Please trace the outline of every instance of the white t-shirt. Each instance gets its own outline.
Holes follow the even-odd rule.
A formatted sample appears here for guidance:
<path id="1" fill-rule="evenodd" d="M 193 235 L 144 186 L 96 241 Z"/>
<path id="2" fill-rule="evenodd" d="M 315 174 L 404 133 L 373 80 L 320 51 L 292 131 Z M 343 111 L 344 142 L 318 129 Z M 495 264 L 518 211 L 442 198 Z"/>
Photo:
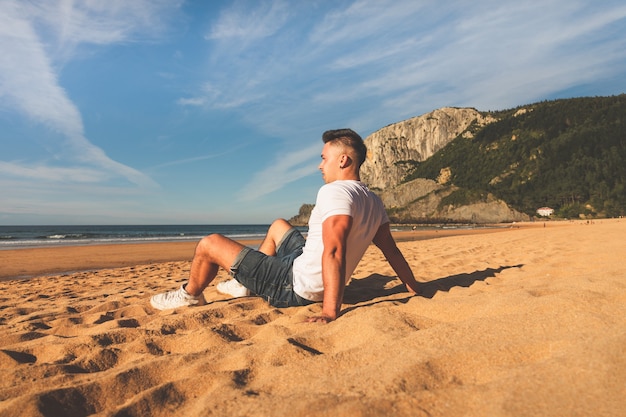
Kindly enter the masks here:
<path id="1" fill-rule="evenodd" d="M 366 250 L 372 241 L 380 226 L 390 221 L 389 220 L 381 200 L 362 183 L 358 181 L 348 180 L 342 180 L 329 183 L 321 187 L 318 193 L 315 206 L 311 213 L 307 238 L 302 254 L 293 262 L 294 291 L 300 296 L 311 301 L 321 301 L 323 297 L 322 264 L 323 245 L 322 236 L 322 223 L 328 218 L 335 215 L 348 215 L 352 217 L 352 225 L 347 239 L 346 268 L 346 285 L 349 281 L 351 276 Z"/>

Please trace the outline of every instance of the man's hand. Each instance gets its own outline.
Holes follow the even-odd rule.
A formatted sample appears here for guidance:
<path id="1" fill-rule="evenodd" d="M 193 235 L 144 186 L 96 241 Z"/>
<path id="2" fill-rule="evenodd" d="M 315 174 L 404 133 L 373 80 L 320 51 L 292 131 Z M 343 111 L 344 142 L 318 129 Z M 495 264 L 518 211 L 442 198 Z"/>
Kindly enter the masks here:
<path id="1" fill-rule="evenodd" d="M 306 321 L 310 323 L 328 323 L 334 320 L 334 318 L 329 317 L 325 315 L 319 315 L 321 316 L 308 317 Z"/>

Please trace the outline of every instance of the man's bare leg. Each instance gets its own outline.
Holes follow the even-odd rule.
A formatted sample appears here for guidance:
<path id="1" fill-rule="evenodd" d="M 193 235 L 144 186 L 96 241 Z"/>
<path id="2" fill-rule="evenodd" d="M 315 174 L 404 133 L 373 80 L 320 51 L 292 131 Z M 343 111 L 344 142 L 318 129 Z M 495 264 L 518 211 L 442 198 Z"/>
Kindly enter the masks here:
<path id="1" fill-rule="evenodd" d="M 216 276 L 220 267 L 228 271 L 232 266 L 236 258 L 245 247 L 239 243 L 219 234 L 205 236 L 197 245 L 192 263 L 188 282 L 179 289 L 155 295 L 151 299 L 151 306 L 161 310 L 191 305 L 201 305 L 205 302 L 202 296 L 203 291 L 213 280 Z M 262 252 L 270 256 L 275 256 L 277 247 L 286 233 L 293 226 L 281 219 L 274 222 L 270 227 L 259 249 Z M 235 280 L 231 280 L 218 284 L 218 291 L 238 297 L 250 295 L 250 291 Z M 220 289 L 220 284 L 227 287 Z"/>
<path id="2" fill-rule="evenodd" d="M 192 263 L 190 273 L 189 280 L 184 289 L 192 296 L 199 296 L 217 275 L 219 267 L 229 271 L 237 256 L 245 247 L 241 244 L 219 234 L 213 234 L 205 237 L 198 243 Z M 270 256 L 275 256 L 277 247 L 285 233 L 293 227 L 284 219 L 278 219 L 272 223 L 264 239 L 259 248 L 259 251 Z"/>
<path id="3" fill-rule="evenodd" d="M 276 256 L 276 252 L 277 248 L 284 236 L 292 227 L 288 222 L 282 219 L 278 219 L 272 223 L 268 230 L 264 239 L 259 247 L 258 251 L 269 256 Z M 233 278 L 233 279 L 219 283 L 216 288 L 218 292 L 236 297 L 243 297 L 251 295 L 251 291 Z"/>
<path id="4" fill-rule="evenodd" d="M 220 266 L 229 271 L 238 254 L 244 249 L 243 245 L 219 234 L 215 234 L 204 237 L 197 245 L 191 267 L 189 279 L 185 289 L 191 296 L 199 296 L 215 277 Z"/>
<path id="5" fill-rule="evenodd" d="M 276 256 L 276 252 L 278 244 L 279 244 L 284 236 L 293 226 L 284 219 L 278 219 L 273 222 L 268 231 L 265 237 L 258 250 L 263 253 L 269 256 Z"/>
<path id="6" fill-rule="evenodd" d="M 244 249 L 244 246 L 221 235 L 216 234 L 207 236 L 198 243 L 192 263 L 188 282 L 177 289 L 154 295 L 150 299 L 150 304 L 155 308 L 161 310 L 173 309 L 186 306 L 201 305 L 205 304 L 205 300 L 202 294 L 203 291 L 216 276 L 220 265 L 226 269 L 231 267 L 238 254 Z"/>

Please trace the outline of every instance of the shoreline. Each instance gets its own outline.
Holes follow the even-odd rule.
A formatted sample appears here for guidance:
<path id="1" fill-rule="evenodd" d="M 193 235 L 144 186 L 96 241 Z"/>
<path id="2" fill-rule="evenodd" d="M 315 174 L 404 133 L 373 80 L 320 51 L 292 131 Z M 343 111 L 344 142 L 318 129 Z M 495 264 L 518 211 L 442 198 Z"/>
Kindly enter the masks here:
<path id="1" fill-rule="evenodd" d="M 37 277 L 114 268 L 179 261 L 191 261 L 197 241 L 99 244 L 28 248 L 5 249 L 0 251 L 0 281 L 21 280 L 31 279 Z M 482 227 L 470 229 L 443 229 L 396 231 L 392 233 L 397 242 L 419 241 L 453 236 L 501 232 L 523 227 L 533 227 L 538 225 L 530 222 L 525 224 L 501 225 L 494 227 Z M 239 243 L 248 246 L 259 246 L 261 239 L 237 239 Z"/>

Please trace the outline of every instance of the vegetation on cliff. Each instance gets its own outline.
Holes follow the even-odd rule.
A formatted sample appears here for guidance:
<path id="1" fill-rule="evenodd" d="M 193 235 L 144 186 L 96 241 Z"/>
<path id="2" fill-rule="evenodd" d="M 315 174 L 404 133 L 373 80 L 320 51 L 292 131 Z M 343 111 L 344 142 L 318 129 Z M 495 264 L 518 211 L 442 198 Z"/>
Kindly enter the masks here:
<path id="1" fill-rule="evenodd" d="M 561 217 L 577 217 L 581 214 L 602 217 L 612 217 L 626 214 L 626 94 L 622 96 L 568 99 L 537 103 L 503 111 L 482 113 L 498 120 L 488 125 L 469 127 L 473 135 L 462 134 L 425 161 L 414 165 L 403 181 L 421 178 L 436 180 L 445 172 L 448 182 L 465 190 L 452 198 L 474 200 L 476 196 L 492 194 L 517 210 L 532 215 L 541 206 L 552 206 Z"/>

